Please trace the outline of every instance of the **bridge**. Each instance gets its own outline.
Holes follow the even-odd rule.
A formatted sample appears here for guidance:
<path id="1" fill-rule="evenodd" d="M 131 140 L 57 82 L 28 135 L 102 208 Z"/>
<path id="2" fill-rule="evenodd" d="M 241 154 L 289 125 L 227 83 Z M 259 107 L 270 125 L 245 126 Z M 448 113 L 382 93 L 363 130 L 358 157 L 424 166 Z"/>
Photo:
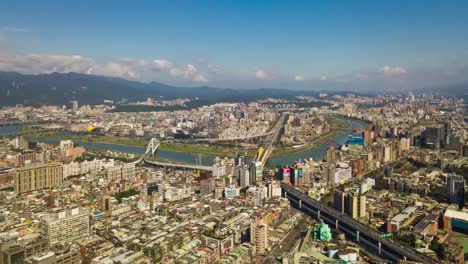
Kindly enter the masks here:
<path id="1" fill-rule="evenodd" d="M 149 143 L 144 154 L 137 160 L 132 163 L 137 164 L 143 163 L 149 165 L 163 167 L 172 167 L 182 169 L 192 169 L 199 170 L 212 171 L 213 168 L 210 166 L 206 166 L 187 164 L 181 164 L 165 162 L 153 161 L 148 160 L 149 157 L 154 155 L 160 145 L 160 141 L 154 138 L 152 138 Z"/>
<path id="2" fill-rule="evenodd" d="M 261 162 L 261 166 L 265 166 L 266 162 L 274 148 L 274 144 L 278 137 L 280 133 L 281 127 L 282 127 L 286 117 L 287 117 L 287 114 L 282 114 L 278 119 L 277 121 L 269 133 L 270 133 L 263 143 L 263 147 L 260 147 L 258 152 L 254 160 L 253 159 L 254 162 L 258 161 Z"/>
<path id="3" fill-rule="evenodd" d="M 140 163 L 150 156 L 153 156 L 156 151 L 159 147 L 160 145 L 160 141 L 154 138 L 152 138 L 149 143 L 144 154 L 137 160 L 132 163 L 138 164 Z"/>
<path id="4" fill-rule="evenodd" d="M 282 195 L 290 201 L 292 206 L 297 208 L 312 217 L 318 219 L 322 219 L 326 223 L 345 234 L 348 240 L 354 241 L 355 243 L 369 252 L 389 261 L 393 263 L 397 263 L 401 260 L 405 259 L 422 263 L 438 263 L 437 261 L 419 252 L 413 248 L 408 247 L 390 238 L 379 238 L 381 233 L 359 222 L 347 215 L 343 214 L 332 208 L 316 200 L 309 197 L 305 194 L 297 190 L 292 186 L 282 183 L 281 185 L 282 191 Z"/>
<path id="5" fill-rule="evenodd" d="M 181 164 L 171 163 L 161 162 L 155 161 L 143 160 L 144 163 L 150 165 L 161 167 L 172 167 L 182 169 L 192 169 L 199 170 L 212 171 L 212 167 L 210 166 L 195 165 L 187 164 Z"/>

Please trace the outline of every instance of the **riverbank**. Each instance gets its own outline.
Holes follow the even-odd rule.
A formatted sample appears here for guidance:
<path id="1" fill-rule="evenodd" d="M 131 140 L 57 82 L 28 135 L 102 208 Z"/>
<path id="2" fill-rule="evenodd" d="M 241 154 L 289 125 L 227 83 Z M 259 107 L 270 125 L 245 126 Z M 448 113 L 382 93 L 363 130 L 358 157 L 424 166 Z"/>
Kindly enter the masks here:
<path id="1" fill-rule="evenodd" d="M 332 138 L 340 134 L 345 129 L 335 129 L 309 143 L 307 143 L 303 146 L 297 148 L 291 147 L 275 148 L 272 153 L 270 157 L 281 157 L 286 156 L 290 154 L 293 154 L 303 152 L 312 149 L 316 147 L 324 141 L 330 138 Z"/>
<path id="2" fill-rule="evenodd" d="M 256 150 L 251 150 L 235 149 L 230 147 L 202 144 L 171 143 L 161 143 L 158 149 L 163 150 L 177 152 L 216 157 L 216 156 L 223 157 L 234 157 L 236 153 L 248 156 L 253 156 L 256 154 Z M 119 145 L 124 146 L 139 147 L 146 148 L 149 142 L 147 139 L 138 139 L 122 138 L 111 136 L 89 135 L 71 135 L 50 134 L 40 133 L 29 136 L 32 138 L 38 140 L 42 139 L 49 140 L 71 140 L 77 142 L 84 142 L 99 143 Z"/>
<path id="3" fill-rule="evenodd" d="M 334 116 L 327 117 L 327 119 L 331 126 L 331 130 L 327 133 L 314 140 L 299 147 L 285 147 L 275 148 L 272 153 L 270 157 L 280 157 L 292 154 L 303 152 L 314 148 L 321 143 L 326 140 L 334 137 L 338 135 L 344 131 L 350 128 L 350 126 L 347 122 L 343 121 L 345 117 L 339 116 L 338 118 Z"/>
<path id="4" fill-rule="evenodd" d="M 233 157 L 238 153 L 244 156 L 252 157 L 256 155 L 258 149 L 239 149 L 228 146 L 210 144 L 171 143 L 162 142 L 159 148 L 161 150 L 198 155 L 213 157 Z M 28 137 L 39 140 L 41 139 L 52 140 L 67 140 L 69 139 L 76 142 L 85 142 L 111 144 L 123 146 L 137 147 L 146 148 L 149 141 L 148 139 L 134 139 L 121 137 L 98 135 L 74 134 L 62 134 L 36 133 Z M 331 131 L 308 143 L 299 147 L 293 147 L 291 146 L 275 148 L 271 154 L 271 157 L 283 157 L 288 155 L 307 151 L 314 148 L 328 139 L 336 136 L 342 133 L 351 127 L 344 119 L 347 117 L 338 116 L 338 117 L 333 116 L 328 118 L 331 125 Z"/>

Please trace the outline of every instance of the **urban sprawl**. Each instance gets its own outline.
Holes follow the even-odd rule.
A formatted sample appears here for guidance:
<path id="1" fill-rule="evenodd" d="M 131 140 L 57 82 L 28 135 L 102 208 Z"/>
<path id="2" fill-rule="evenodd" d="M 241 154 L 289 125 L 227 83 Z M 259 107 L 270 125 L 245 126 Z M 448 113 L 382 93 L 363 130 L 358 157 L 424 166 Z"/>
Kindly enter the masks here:
<path id="1" fill-rule="evenodd" d="M 156 263 L 240 264 L 249 263 L 464 263 L 468 249 L 468 210 L 466 188 L 468 173 L 468 145 L 465 101 L 431 94 L 408 94 L 372 97 L 354 94 L 338 95 L 322 93 L 316 97 L 301 96 L 293 99 L 263 99 L 248 103 L 219 103 L 192 108 L 184 107 L 197 99 L 162 100 L 150 98 L 142 102 L 129 102 L 124 98 L 119 102 L 107 100 L 100 105 L 80 105 L 77 100 L 63 105 L 21 106 L 0 108 L 0 264 L 99 263 L 105 264 Z M 145 111 L 145 106 L 176 110 Z"/>

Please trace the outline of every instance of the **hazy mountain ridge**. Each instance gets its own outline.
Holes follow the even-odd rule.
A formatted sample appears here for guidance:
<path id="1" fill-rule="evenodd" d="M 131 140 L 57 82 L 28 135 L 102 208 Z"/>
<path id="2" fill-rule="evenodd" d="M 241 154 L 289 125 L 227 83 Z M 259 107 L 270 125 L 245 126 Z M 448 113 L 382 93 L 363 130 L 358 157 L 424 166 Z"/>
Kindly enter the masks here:
<path id="1" fill-rule="evenodd" d="M 10 106 L 18 104 L 22 104 L 35 106 L 47 104 L 59 105 L 68 103 L 72 100 L 78 100 L 80 104 L 102 104 L 105 99 L 117 102 L 126 97 L 129 102 L 136 101 L 143 101 L 150 97 L 155 99 L 198 98 L 204 103 L 227 102 L 249 102 L 264 98 L 278 98 L 291 99 L 299 95 L 317 96 L 320 91 L 314 90 L 294 90 L 274 88 L 244 89 L 220 88 L 206 86 L 194 87 L 173 86 L 156 82 L 145 83 L 121 78 L 75 73 L 27 74 L 23 74 L 15 72 L 0 72 L 0 106 Z M 467 97 L 468 84 L 457 84 L 440 87 L 434 87 L 415 90 L 419 93 L 424 92 L 438 92 L 443 95 Z M 347 91 L 335 91 L 325 91 L 330 94 L 338 94 L 345 95 Z"/>
<path id="2" fill-rule="evenodd" d="M 31 75 L 13 72 L 0 72 L 0 106 L 20 104 L 31 105 L 56 104 L 67 104 L 72 100 L 78 100 L 80 104 L 101 104 L 106 99 L 116 101 L 126 98 L 130 101 L 142 101 L 149 97 L 156 99 L 161 98 L 169 99 L 184 98 L 196 98 L 208 102 L 217 102 L 221 101 L 230 102 L 250 101 L 268 97 L 279 98 L 292 98 L 298 95 L 317 95 L 318 91 L 304 91 L 270 88 L 240 90 L 236 89 L 209 87 L 178 87 L 156 82 L 144 83 L 120 78 L 74 73 L 58 73 Z"/>

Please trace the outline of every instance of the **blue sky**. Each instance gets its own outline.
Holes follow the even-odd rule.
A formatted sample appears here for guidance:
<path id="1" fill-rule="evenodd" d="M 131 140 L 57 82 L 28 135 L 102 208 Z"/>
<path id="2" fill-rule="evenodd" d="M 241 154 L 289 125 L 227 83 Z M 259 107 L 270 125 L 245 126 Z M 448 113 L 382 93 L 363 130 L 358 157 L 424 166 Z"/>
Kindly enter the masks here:
<path id="1" fill-rule="evenodd" d="M 414 88 L 467 81 L 468 71 L 468 1 L 213 1 L 21 1 L 15 0 L 2 5 L 0 12 L 0 69 L 32 73 L 76 71 L 86 73 L 115 76 L 144 81 L 154 80 L 174 84 L 197 86 L 204 85 L 241 88 L 274 87 L 297 89 L 320 89 L 333 88 L 357 90 L 384 89 L 405 90 Z"/>

